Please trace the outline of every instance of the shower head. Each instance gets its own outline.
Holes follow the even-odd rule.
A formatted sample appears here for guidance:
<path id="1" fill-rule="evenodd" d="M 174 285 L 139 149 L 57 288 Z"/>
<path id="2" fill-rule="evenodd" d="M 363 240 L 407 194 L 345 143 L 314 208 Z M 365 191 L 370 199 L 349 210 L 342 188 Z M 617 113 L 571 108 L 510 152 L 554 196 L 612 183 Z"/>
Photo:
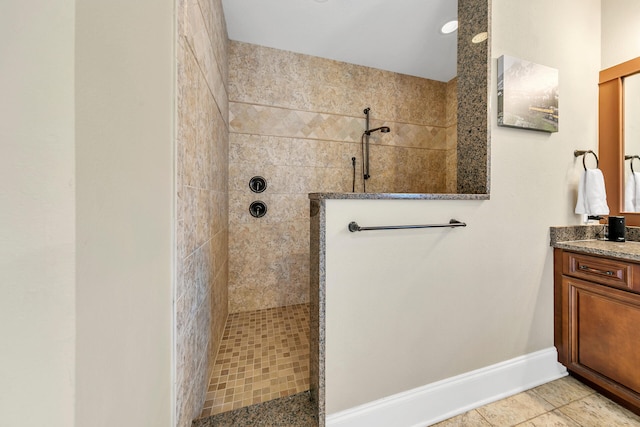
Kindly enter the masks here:
<path id="1" fill-rule="evenodd" d="M 378 131 L 383 132 L 381 133 L 386 133 L 390 132 L 390 128 L 386 126 L 381 126 L 383 127 L 380 127 L 365 131 L 364 133 L 367 135 L 371 135 L 371 133 Z"/>

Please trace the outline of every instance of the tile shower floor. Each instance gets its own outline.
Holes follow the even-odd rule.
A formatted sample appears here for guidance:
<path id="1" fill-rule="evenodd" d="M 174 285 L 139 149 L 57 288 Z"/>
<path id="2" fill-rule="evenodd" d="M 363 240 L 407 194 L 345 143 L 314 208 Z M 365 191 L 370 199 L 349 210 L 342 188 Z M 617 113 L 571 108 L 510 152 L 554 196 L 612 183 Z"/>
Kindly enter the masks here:
<path id="1" fill-rule="evenodd" d="M 241 313 L 229 314 L 209 385 L 205 403 L 200 417 L 205 417 L 301 392 L 309 389 L 309 304 L 296 305 Z"/>

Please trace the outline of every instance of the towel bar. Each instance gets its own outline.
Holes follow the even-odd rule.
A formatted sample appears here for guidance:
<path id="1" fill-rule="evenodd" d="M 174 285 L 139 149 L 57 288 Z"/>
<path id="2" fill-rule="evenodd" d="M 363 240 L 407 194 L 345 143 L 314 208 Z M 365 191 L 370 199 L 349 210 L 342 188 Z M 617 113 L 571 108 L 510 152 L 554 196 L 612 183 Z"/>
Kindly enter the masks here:
<path id="1" fill-rule="evenodd" d="M 598 168 L 599 162 L 598 158 L 594 151 L 590 150 L 575 150 L 574 153 L 574 157 L 584 156 L 583 157 L 583 166 L 586 171 L 587 169 L 585 159 L 586 158 L 586 154 L 593 154 L 596 160 L 596 169 Z"/>
<path id="2" fill-rule="evenodd" d="M 467 224 L 454 219 L 452 219 L 446 224 L 436 224 L 414 225 L 387 226 L 361 227 L 355 221 L 349 222 L 348 228 L 350 232 L 362 231 L 375 230 L 385 230 L 406 229 L 429 228 L 441 228 L 446 227 L 450 228 L 459 227 L 466 227 Z"/>

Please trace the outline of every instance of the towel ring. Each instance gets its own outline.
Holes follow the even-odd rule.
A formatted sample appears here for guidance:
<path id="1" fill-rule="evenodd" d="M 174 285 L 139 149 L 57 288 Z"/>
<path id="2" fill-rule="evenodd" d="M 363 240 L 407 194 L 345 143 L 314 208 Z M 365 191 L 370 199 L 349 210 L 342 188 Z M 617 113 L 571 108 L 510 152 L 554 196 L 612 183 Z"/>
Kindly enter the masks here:
<path id="1" fill-rule="evenodd" d="M 639 159 L 640 161 L 640 156 L 636 155 L 625 155 L 625 160 L 631 160 L 630 163 L 630 168 L 632 173 L 635 173 L 633 166 L 633 160 L 635 159 Z"/>
<path id="2" fill-rule="evenodd" d="M 583 156 L 583 166 L 585 171 L 587 170 L 586 163 L 586 154 L 591 154 L 595 157 L 596 163 L 596 169 L 598 168 L 599 162 L 598 158 L 594 151 L 590 150 L 575 150 L 574 153 L 574 157 Z"/>

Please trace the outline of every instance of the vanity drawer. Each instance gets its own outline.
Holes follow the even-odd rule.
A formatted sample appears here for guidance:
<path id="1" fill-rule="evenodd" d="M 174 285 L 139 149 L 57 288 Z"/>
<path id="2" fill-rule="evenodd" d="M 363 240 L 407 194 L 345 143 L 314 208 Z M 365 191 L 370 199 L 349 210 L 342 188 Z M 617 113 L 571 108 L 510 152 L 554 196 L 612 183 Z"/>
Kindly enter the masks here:
<path id="1" fill-rule="evenodd" d="M 564 252 L 563 274 L 581 279 L 640 292 L 640 273 L 638 265 L 627 261 L 609 258 L 604 258 L 576 253 Z"/>

